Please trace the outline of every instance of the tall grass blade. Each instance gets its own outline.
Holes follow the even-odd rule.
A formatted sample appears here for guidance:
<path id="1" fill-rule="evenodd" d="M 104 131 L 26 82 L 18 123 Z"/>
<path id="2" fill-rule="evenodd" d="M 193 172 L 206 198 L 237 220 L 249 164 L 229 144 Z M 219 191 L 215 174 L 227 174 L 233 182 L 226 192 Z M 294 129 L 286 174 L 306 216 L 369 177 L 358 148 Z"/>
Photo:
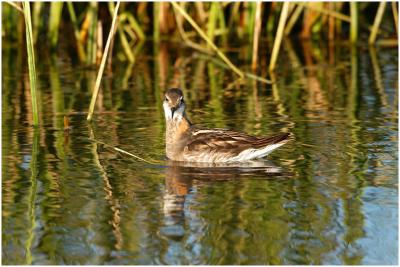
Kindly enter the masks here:
<path id="1" fill-rule="evenodd" d="M 109 32 L 109 33 L 106 45 L 104 50 L 103 55 L 99 69 L 96 80 L 95 86 L 93 92 L 93 93 L 90 104 L 89 111 L 87 118 L 88 121 L 91 121 L 96 101 L 100 86 L 101 79 L 103 74 L 107 59 L 111 40 L 114 36 L 116 29 L 116 23 L 118 11 L 120 4 L 120 2 L 118 1 L 114 12 L 113 17 L 111 28 Z"/>
<path id="2" fill-rule="evenodd" d="M 29 1 L 24 1 L 23 4 L 24 17 L 25 21 L 26 43 L 28 59 L 29 76 L 30 84 L 31 98 L 33 118 L 33 125 L 38 127 L 39 123 L 38 107 L 37 100 L 37 77 L 35 65 L 34 47 L 33 40 L 32 28 L 31 15 L 30 10 Z"/>
<path id="3" fill-rule="evenodd" d="M 370 34 L 368 42 L 371 46 L 371 44 L 375 43 L 375 42 L 380 24 L 382 20 L 383 14 L 386 6 L 386 2 L 381 1 L 379 5 L 376 16 L 375 17 L 374 22 L 371 33 Z"/>
<path id="4" fill-rule="evenodd" d="M 48 36 L 50 41 L 51 47 L 54 48 L 57 46 L 58 40 L 59 24 L 60 24 L 62 8 L 63 6 L 63 2 L 51 2 L 50 4 L 50 8 L 49 29 L 49 33 L 48 31 L 49 36 Z"/>
<path id="5" fill-rule="evenodd" d="M 178 10 L 182 15 L 192 26 L 207 43 L 221 58 L 232 70 L 242 78 L 244 77 L 244 76 L 243 72 L 236 67 L 223 53 L 208 37 L 206 34 L 197 24 L 186 12 L 186 11 L 181 8 L 176 2 L 171 2 L 174 8 Z"/>
<path id="6" fill-rule="evenodd" d="M 277 32 L 275 39 L 270 62 L 269 69 L 270 71 L 274 69 L 276 64 L 277 59 L 279 52 L 280 46 L 282 41 L 285 24 L 288 15 L 289 7 L 289 2 L 284 2 L 283 5 L 280 18 L 279 20 Z"/>

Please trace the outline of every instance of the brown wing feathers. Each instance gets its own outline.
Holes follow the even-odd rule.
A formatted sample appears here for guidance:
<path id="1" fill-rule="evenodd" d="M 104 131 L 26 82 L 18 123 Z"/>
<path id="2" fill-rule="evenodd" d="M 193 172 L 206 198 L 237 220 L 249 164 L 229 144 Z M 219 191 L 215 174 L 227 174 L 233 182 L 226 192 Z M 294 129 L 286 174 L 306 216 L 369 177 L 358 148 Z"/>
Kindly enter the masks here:
<path id="1" fill-rule="evenodd" d="M 206 131 L 195 133 L 193 137 L 194 137 L 188 145 L 189 151 L 200 150 L 211 150 L 215 149 L 222 150 L 226 150 L 235 153 L 239 153 L 244 150 L 250 148 L 260 148 L 264 147 L 268 145 L 275 144 L 286 140 L 290 135 L 287 133 L 276 135 L 269 137 L 256 137 L 248 135 L 243 133 L 230 131 L 226 130 L 216 130 L 215 132 L 206 130 Z"/>
<path id="2" fill-rule="evenodd" d="M 261 148 L 266 146 L 269 145 L 276 144 L 288 139 L 290 135 L 289 133 L 283 133 L 285 134 L 280 134 L 269 137 L 261 137 L 257 139 L 259 140 L 253 143 L 253 147 L 257 148 Z"/>

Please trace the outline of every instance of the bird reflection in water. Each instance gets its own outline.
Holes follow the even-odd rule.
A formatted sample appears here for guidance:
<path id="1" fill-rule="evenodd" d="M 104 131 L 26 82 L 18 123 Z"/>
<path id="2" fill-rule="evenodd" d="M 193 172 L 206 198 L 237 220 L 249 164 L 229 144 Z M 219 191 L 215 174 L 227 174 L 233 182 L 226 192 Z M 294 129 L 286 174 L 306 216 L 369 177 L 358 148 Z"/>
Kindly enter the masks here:
<path id="1" fill-rule="evenodd" d="M 192 190 L 193 181 L 196 181 L 196 184 L 217 181 L 223 181 L 228 182 L 233 180 L 249 178 L 254 179 L 270 179 L 276 177 L 286 177 L 291 176 L 289 172 L 284 172 L 282 168 L 276 166 L 271 162 L 263 159 L 259 161 L 252 161 L 240 163 L 221 164 L 211 163 L 183 162 L 167 161 L 166 173 L 166 183 L 163 207 L 164 215 L 173 219 L 177 223 L 184 218 L 185 200 Z"/>

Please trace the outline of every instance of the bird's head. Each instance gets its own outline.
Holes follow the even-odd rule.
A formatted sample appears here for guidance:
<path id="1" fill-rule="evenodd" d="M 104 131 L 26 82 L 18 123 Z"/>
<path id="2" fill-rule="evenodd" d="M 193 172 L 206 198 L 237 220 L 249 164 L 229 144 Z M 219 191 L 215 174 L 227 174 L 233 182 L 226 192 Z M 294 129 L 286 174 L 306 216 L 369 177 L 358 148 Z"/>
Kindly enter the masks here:
<path id="1" fill-rule="evenodd" d="M 163 105 L 166 120 L 175 120 L 173 119 L 179 120 L 183 118 L 184 116 L 185 109 L 185 105 L 183 97 L 183 93 L 180 89 L 176 88 L 171 88 L 173 89 L 168 89 L 165 94 Z"/>

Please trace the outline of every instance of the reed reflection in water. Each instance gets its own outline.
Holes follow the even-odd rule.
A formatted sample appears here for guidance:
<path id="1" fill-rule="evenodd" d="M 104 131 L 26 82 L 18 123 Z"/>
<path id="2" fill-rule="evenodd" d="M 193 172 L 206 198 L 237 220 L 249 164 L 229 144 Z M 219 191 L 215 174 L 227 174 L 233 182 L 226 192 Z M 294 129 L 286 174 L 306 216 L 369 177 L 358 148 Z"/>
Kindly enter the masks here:
<path id="1" fill-rule="evenodd" d="M 45 59 L 38 64 L 40 127 L 36 132 L 30 126 L 31 112 L 27 73 L 22 64 L 24 57 L 22 48 L 5 44 L 3 50 L 2 212 L 3 264 L 393 264 L 397 262 L 398 219 L 397 118 L 398 81 L 397 50 L 365 48 L 356 49 L 344 46 L 320 46 L 311 42 L 292 43 L 286 41 L 272 86 L 253 81 L 241 82 L 215 59 L 164 43 L 157 47 L 145 46 L 136 64 L 124 64 L 114 60 L 112 71 L 105 74 L 93 124 L 87 125 L 85 118 L 96 71 L 74 65 L 64 53 L 60 61 L 39 50 L 39 57 Z M 274 153 L 258 167 L 240 167 L 175 166 L 164 159 L 164 120 L 161 105 L 164 88 L 178 86 L 184 90 L 190 119 L 207 127 L 222 127 L 245 131 L 257 135 L 267 135 L 281 131 L 291 131 L 296 139 Z M 158 161 L 159 165 L 150 165 L 127 157 L 91 141 L 92 137 L 141 156 Z M 252 61 L 246 49 L 239 49 L 229 56 L 239 64 L 245 65 Z M 71 129 L 64 132 L 63 125 L 64 115 L 69 118 Z M 267 66 L 260 65 L 259 73 L 262 77 L 267 75 Z"/>

